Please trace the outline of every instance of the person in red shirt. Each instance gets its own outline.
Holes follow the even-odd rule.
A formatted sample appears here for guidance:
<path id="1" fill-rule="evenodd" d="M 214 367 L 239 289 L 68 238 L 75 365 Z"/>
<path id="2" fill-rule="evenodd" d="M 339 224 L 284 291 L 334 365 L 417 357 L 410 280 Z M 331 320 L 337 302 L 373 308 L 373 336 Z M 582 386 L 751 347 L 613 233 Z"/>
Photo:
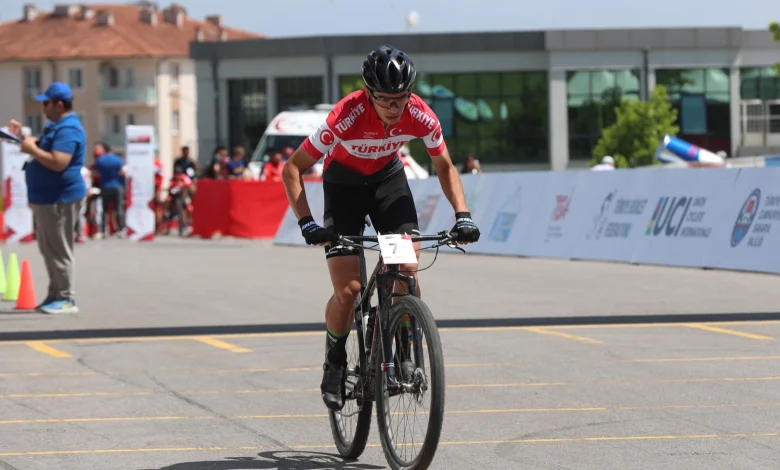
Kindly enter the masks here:
<path id="1" fill-rule="evenodd" d="M 412 139 L 421 137 L 433 162 L 443 192 L 455 211 L 456 224 L 451 231 L 458 243 L 478 242 L 480 233 L 469 212 L 459 174 L 449 155 L 438 118 L 424 100 L 412 92 L 416 77 L 415 66 L 406 53 L 388 45 L 383 45 L 368 54 L 363 63 L 362 76 L 366 88 L 351 93 L 338 102 L 318 129 L 302 143 L 286 163 L 282 171 L 288 198 L 307 244 L 324 246 L 334 293 L 326 304 L 327 350 L 320 393 L 327 407 L 336 412 L 342 408 L 347 355 L 345 347 L 354 317 L 354 303 L 360 287 L 359 252 L 354 248 L 334 245 L 340 235 L 360 235 L 367 215 L 378 233 L 419 233 L 416 207 L 398 151 Z M 324 228 L 315 222 L 304 193 L 302 176 L 323 156 Z M 416 275 L 417 265 L 401 265 L 400 270 Z"/>
<path id="2" fill-rule="evenodd" d="M 156 232 L 159 233 L 162 229 L 163 210 L 162 189 L 164 178 L 164 166 L 160 158 L 158 148 L 155 144 L 154 151 L 155 155 L 154 166 L 154 191 L 153 204 L 155 213 L 156 227 Z"/>
<path id="3" fill-rule="evenodd" d="M 263 179 L 266 181 L 282 182 L 282 170 L 284 166 L 284 162 L 282 162 L 282 153 L 278 151 L 274 151 L 270 160 L 264 164 L 262 171 Z"/>

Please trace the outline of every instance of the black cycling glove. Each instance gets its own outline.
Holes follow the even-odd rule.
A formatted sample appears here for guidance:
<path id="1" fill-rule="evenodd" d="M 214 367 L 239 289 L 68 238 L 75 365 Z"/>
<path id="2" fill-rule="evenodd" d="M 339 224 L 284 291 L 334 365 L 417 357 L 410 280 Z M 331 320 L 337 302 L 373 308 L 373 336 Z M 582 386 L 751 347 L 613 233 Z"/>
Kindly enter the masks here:
<path id="1" fill-rule="evenodd" d="M 314 245 L 331 242 L 332 243 L 337 241 L 337 236 L 332 232 L 322 227 L 314 220 L 312 216 L 306 216 L 301 218 L 298 222 L 307 245 Z"/>
<path id="2" fill-rule="evenodd" d="M 451 232 L 456 234 L 455 241 L 464 242 L 475 242 L 479 240 L 480 232 L 478 228 L 472 219 L 470 212 L 456 212 L 456 222 Z"/>

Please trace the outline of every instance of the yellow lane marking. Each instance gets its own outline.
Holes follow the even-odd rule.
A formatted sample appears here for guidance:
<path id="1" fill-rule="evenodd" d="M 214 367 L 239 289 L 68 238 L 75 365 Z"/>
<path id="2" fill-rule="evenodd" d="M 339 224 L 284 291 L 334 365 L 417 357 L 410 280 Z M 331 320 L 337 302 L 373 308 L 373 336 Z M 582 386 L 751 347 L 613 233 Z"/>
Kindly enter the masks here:
<path id="1" fill-rule="evenodd" d="M 645 323 L 623 324 L 618 323 L 614 324 L 604 324 L 598 325 L 594 324 L 582 325 L 569 325 L 551 326 L 546 328 L 596 329 L 644 328 L 673 327 L 682 327 L 686 325 L 685 323 L 666 323 L 660 322 L 658 323 Z M 702 324 L 727 326 L 750 325 L 775 325 L 780 324 L 780 320 L 761 320 L 757 321 L 740 321 L 708 322 L 698 322 Z"/>
<path id="2" fill-rule="evenodd" d="M 740 408 L 761 408 L 780 407 L 780 403 L 750 403 L 746 404 L 724 404 L 664 405 L 612 406 L 580 407 L 536 408 L 490 409 L 464 410 L 447 410 L 446 414 L 468 415 L 473 414 L 501 414 L 524 413 L 556 413 L 579 412 L 626 411 L 637 411 L 683 409 L 717 409 Z M 217 418 L 211 415 L 201 416 L 158 416 L 136 417 L 66 418 L 33 419 L 27 420 L 0 420 L 0 425 L 33 424 L 89 423 L 112 422 L 209 420 Z M 231 416 L 230 419 L 251 420 L 280 419 L 313 419 L 326 418 L 328 414 L 266 414 L 264 415 L 241 415 Z"/>
<path id="3" fill-rule="evenodd" d="M 689 324 L 685 324 L 685 326 L 711 332 L 726 334 L 757 340 L 773 340 L 772 337 L 750 333 L 729 329 L 712 326 L 698 323 L 693 323 Z"/>
<path id="4" fill-rule="evenodd" d="M 154 336 L 120 337 L 90 338 L 54 340 L 47 340 L 47 343 L 59 343 L 63 342 L 80 343 L 112 343 L 158 341 L 182 341 L 196 339 L 197 336 Z M 686 323 L 670 323 L 658 322 L 660 323 L 606 324 L 571 325 L 552 325 L 542 327 L 546 329 L 600 329 L 633 328 L 684 327 Z M 323 332 L 315 331 L 290 331 L 292 332 L 268 333 L 242 333 L 209 335 L 213 338 L 260 338 L 320 336 Z M 494 331 L 526 330 L 540 327 L 475 327 L 457 328 L 449 327 L 439 328 L 439 332 Z M 705 322 L 709 325 L 771 325 L 780 324 L 780 320 L 757 320 L 755 321 L 739 321 Z M 27 340 L 12 340 L 10 341 L 0 341 L 0 345 L 26 344 Z"/>
<path id="5" fill-rule="evenodd" d="M 24 343 L 29 347 L 37 351 L 48 355 L 57 358 L 70 358 L 71 355 L 63 351 L 61 351 L 50 346 L 43 342 L 37 341 L 31 341 Z"/>
<path id="6" fill-rule="evenodd" d="M 780 360 L 780 356 L 735 356 L 727 357 L 709 357 L 687 358 L 657 358 L 635 359 L 630 359 L 618 361 L 616 362 L 627 363 L 657 363 L 680 362 L 715 362 L 738 361 L 750 361 L 773 360 Z"/>
<path id="7" fill-rule="evenodd" d="M 176 375 L 209 374 L 275 373 L 301 372 L 322 371 L 321 367 L 292 367 L 288 368 L 207 369 L 184 370 L 176 369 L 138 370 L 130 369 L 100 372 L 88 371 L 56 372 L 52 371 L 34 372 L 0 373 L 0 378 L 11 378 L 24 377 L 28 378 L 39 377 L 93 376 L 102 375 L 118 376 L 123 375 L 140 375 L 148 373 Z M 767 361 L 780 360 L 780 356 L 729 356 L 723 357 L 662 358 L 641 358 L 633 359 L 593 361 L 589 364 L 673 363 L 700 362 L 758 361 Z M 448 368 L 526 367 L 542 364 L 538 362 L 528 362 L 444 364 Z"/>
<path id="8" fill-rule="evenodd" d="M 443 441 L 438 445 L 449 446 L 524 444 L 552 443 L 602 442 L 619 441 L 664 440 L 690 440 L 767 437 L 780 437 L 780 432 L 770 432 L 766 433 L 710 434 L 673 435 L 600 436 L 588 437 L 539 438 L 507 440 L 459 441 Z M 57 455 L 81 455 L 135 453 L 188 452 L 245 451 L 272 450 L 282 451 L 286 450 L 325 449 L 332 449 L 334 444 L 294 445 L 285 447 L 259 446 L 223 447 L 216 446 L 210 447 L 181 447 L 147 448 L 105 449 L 61 450 L 22 452 L 0 452 L 0 457 L 50 456 Z M 380 443 L 369 443 L 367 447 L 380 447 Z M 401 445 L 410 445 L 419 446 L 419 444 L 398 444 Z"/>
<path id="9" fill-rule="evenodd" d="M 633 381 L 612 380 L 608 381 L 534 382 L 454 384 L 446 385 L 446 388 L 453 389 L 482 388 L 509 388 L 566 386 L 635 385 L 685 383 L 749 382 L 754 381 L 780 381 L 780 377 L 766 376 L 768 377 L 738 377 L 706 378 L 667 379 L 643 381 L 639 380 Z M 0 398 L 54 398 L 139 396 L 164 395 L 168 393 L 164 391 L 151 391 L 117 392 L 106 391 L 102 392 L 43 393 L 27 394 L 2 394 Z M 235 395 L 281 393 L 301 393 L 320 392 L 320 388 L 289 388 L 287 389 L 202 390 L 179 391 L 183 395 Z"/>
<path id="10" fill-rule="evenodd" d="M 211 337 L 194 337 L 193 339 L 202 343 L 218 348 L 227 350 L 236 353 L 244 353 L 251 352 L 251 350 L 246 348 L 240 347 L 230 343 Z"/>
<path id="11" fill-rule="evenodd" d="M 564 333 L 558 331 L 554 331 L 539 327 L 532 327 L 527 329 L 527 331 L 535 332 L 536 333 L 558 337 L 575 341 L 580 342 L 591 344 L 601 344 L 602 342 L 597 340 L 585 337 Z"/>

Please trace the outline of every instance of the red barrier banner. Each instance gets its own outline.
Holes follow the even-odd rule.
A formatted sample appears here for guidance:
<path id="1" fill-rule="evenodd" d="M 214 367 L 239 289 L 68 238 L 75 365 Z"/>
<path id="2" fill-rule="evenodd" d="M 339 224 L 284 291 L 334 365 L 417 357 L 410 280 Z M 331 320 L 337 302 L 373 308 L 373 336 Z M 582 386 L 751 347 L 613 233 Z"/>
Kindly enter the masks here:
<path id="1" fill-rule="evenodd" d="M 279 182 L 245 181 L 229 181 L 230 207 L 229 215 L 228 234 L 235 237 L 244 238 L 272 238 L 280 225 L 286 210 L 289 205 L 283 183 Z"/>
<path id="2" fill-rule="evenodd" d="M 192 235 L 210 239 L 216 234 L 252 239 L 257 238 L 273 238 L 284 216 L 288 203 L 283 183 L 277 182 L 202 179 L 197 181 L 197 186 L 193 200 Z"/>

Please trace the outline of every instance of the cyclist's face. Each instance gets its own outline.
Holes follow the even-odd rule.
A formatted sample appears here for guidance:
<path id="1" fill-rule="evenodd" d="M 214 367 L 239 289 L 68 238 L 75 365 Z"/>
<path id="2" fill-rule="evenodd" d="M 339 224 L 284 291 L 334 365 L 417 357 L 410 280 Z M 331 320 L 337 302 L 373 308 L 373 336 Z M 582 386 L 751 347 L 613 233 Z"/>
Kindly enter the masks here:
<path id="1" fill-rule="evenodd" d="M 411 93 L 407 92 L 395 94 L 391 94 L 377 93 L 369 91 L 374 108 L 382 121 L 388 124 L 395 124 L 400 118 L 410 97 Z"/>

